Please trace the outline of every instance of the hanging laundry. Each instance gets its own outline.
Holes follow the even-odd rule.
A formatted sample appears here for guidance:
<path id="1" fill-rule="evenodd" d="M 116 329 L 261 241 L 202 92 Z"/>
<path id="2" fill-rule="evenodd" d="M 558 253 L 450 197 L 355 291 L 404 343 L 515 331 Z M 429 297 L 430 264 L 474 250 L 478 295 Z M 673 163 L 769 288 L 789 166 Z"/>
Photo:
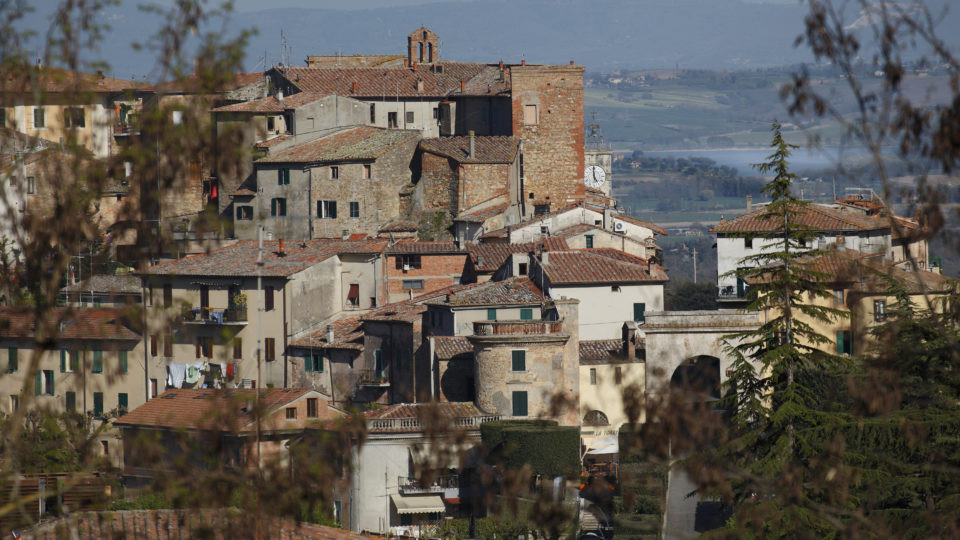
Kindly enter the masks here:
<path id="1" fill-rule="evenodd" d="M 187 365 L 185 364 L 170 362 L 167 367 L 168 371 L 168 378 L 167 383 L 169 387 L 182 388 L 187 369 Z"/>
<path id="2" fill-rule="evenodd" d="M 185 383 L 190 384 L 195 384 L 199 381 L 201 372 L 200 368 L 196 364 L 191 364 L 186 367 Z"/>

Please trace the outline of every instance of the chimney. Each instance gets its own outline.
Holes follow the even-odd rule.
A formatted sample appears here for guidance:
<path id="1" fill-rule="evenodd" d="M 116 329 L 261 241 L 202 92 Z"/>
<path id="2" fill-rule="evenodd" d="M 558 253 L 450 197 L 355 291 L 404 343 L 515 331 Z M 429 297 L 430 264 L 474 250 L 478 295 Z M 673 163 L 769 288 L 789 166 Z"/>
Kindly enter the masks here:
<path id="1" fill-rule="evenodd" d="M 352 93 L 356 93 L 357 91 L 357 83 L 355 80 L 352 84 Z"/>
<path id="2" fill-rule="evenodd" d="M 335 338 L 334 329 L 333 325 L 327 325 L 326 328 L 326 339 L 328 344 L 332 344 L 333 343 Z"/>
<path id="3" fill-rule="evenodd" d="M 105 77 L 104 74 L 102 70 L 97 70 L 97 75 L 99 80 L 102 81 L 106 78 Z"/>
<path id="4" fill-rule="evenodd" d="M 418 79 L 416 85 L 416 89 L 418 93 L 422 93 L 424 89 L 424 84 L 422 79 Z"/>
<path id="5" fill-rule="evenodd" d="M 465 91 L 465 81 L 462 79 L 461 78 L 460 85 L 460 90 L 461 92 Z"/>
<path id="6" fill-rule="evenodd" d="M 603 213 L 603 228 L 607 230 L 612 230 L 613 226 L 612 211 L 610 208 L 604 208 Z"/>
<path id="7" fill-rule="evenodd" d="M 277 251 L 278 256 L 285 256 L 284 243 L 284 241 L 281 237 L 278 241 L 278 253 Z"/>
<path id="8" fill-rule="evenodd" d="M 623 324 L 622 329 L 622 354 L 628 359 L 634 358 L 636 355 L 636 344 L 635 340 L 636 332 L 636 323 L 632 321 L 628 321 Z"/>
<path id="9" fill-rule="evenodd" d="M 749 195 L 746 195 L 746 211 L 748 212 L 752 211 L 752 195 L 747 194 Z"/>
<path id="10" fill-rule="evenodd" d="M 549 264 L 549 252 L 545 250 L 541 252 L 541 266 L 545 266 Z"/>
<path id="11" fill-rule="evenodd" d="M 574 66 L 575 65 L 573 60 L 570 60 L 570 66 Z"/>
<path id="12" fill-rule="evenodd" d="M 526 64 L 525 60 L 524 58 L 521 62 L 521 66 L 525 66 Z"/>
<path id="13" fill-rule="evenodd" d="M 475 133 L 472 129 L 468 132 L 469 142 L 469 155 L 468 153 L 470 159 L 474 159 L 475 155 Z"/>

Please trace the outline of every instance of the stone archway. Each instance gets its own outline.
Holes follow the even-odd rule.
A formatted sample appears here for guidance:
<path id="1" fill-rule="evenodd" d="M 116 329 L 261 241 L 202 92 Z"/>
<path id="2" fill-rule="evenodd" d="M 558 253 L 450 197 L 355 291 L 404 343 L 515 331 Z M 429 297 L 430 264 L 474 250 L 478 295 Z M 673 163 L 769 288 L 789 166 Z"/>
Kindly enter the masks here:
<path id="1" fill-rule="evenodd" d="M 721 396 L 721 384 L 720 359 L 710 355 L 699 355 L 686 360 L 675 369 L 671 377 L 670 384 L 672 388 L 681 390 L 696 395 L 703 395 L 709 400 L 718 400 Z"/>

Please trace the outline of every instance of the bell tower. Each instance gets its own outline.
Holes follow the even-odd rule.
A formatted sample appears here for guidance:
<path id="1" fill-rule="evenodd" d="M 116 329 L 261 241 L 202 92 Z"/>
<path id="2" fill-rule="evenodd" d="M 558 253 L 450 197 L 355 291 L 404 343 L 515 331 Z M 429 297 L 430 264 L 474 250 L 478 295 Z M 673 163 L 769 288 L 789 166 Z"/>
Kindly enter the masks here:
<path id="1" fill-rule="evenodd" d="M 438 62 L 439 58 L 438 41 L 438 36 L 427 28 L 421 26 L 408 36 L 408 65 L 421 64 L 432 64 Z"/>

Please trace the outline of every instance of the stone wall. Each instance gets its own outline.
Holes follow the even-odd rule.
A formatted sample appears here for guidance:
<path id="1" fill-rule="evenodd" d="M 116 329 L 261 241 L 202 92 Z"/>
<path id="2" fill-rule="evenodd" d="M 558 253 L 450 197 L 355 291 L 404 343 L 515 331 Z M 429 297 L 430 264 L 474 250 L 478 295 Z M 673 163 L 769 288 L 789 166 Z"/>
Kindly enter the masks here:
<path id="1" fill-rule="evenodd" d="M 409 290 L 403 287 L 404 281 L 417 280 L 422 282 L 422 288 L 413 290 L 414 296 L 427 292 L 443 288 L 457 283 L 456 278 L 460 278 L 469 281 L 471 273 L 467 254 L 450 253 L 452 254 L 420 255 L 421 268 L 412 268 L 404 271 L 401 263 L 401 268 L 397 269 L 399 255 L 388 255 L 385 274 L 388 291 L 388 303 L 404 300 L 410 297 Z"/>

